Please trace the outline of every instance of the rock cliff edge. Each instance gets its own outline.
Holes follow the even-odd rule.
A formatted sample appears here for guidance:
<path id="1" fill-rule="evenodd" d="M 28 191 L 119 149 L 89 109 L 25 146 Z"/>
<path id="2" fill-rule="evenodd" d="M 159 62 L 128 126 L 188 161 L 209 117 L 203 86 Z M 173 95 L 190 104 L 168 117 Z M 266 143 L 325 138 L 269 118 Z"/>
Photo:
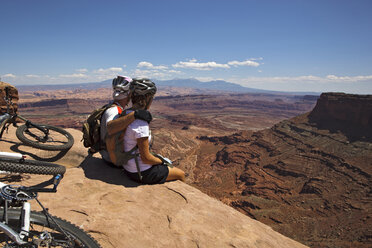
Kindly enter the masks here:
<path id="1" fill-rule="evenodd" d="M 75 136 L 75 143 L 72 149 L 66 154 L 62 154 L 37 150 L 21 145 L 15 137 L 15 129 L 11 127 L 9 131 L 0 142 L 0 150 L 22 152 L 32 158 L 51 161 L 62 164 L 68 167 L 67 171 L 56 194 L 40 194 L 39 200 L 49 208 L 52 214 L 67 219 L 90 233 L 104 248 L 147 247 L 282 247 L 306 247 L 274 231 L 269 227 L 242 214 L 230 207 L 192 187 L 182 182 L 171 182 L 154 186 L 139 185 L 129 180 L 120 170 L 106 166 L 98 157 L 87 157 L 87 152 L 80 142 L 82 132 L 72 129 L 68 129 Z M 31 176 L 25 175 L 17 181 L 13 178 L 12 183 L 29 185 L 38 183 L 49 178 L 42 176 Z M 37 209 L 36 202 L 32 202 L 33 208 Z"/>

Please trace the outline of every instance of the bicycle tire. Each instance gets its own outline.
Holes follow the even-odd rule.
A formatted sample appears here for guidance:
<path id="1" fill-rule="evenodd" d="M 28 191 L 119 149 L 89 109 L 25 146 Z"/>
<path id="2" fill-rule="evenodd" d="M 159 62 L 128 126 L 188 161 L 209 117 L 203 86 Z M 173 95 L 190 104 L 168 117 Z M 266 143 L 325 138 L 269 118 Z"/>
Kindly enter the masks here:
<path id="1" fill-rule="evenodd" d="M 26 131 L 33 130 L 30 132 L 34 133 L 41 132 L 37 128 L 33 127 L 27 127 L 26 125 L 22 125 L 17 128 L 16 133 L 17 138 L 25 144 L 33 147 L 45 150 L 56 151 L 68 150 L 72 146 L 74 142 L 74 138 L 70 133 L 63 129 L 59 127 L 49 125 L 41 124 L 37 124 L 40 126 L 46 128 L 50 131 L 55 132 L 53 133 L 60 136 L 57 138 L 62 138 L 65 140 L 53 140 L 53 137 L 49 137 L 48 141 L 43 142 L 36 140 L 31 137 L 26 135 Z M 50 136 L 53 134 L 49 134 Z"/>
<path id="2" fill-rule="evenodd" d="M 20 173 L 36 174 L 45 175 L 58 175 L 58 174 L 62 175 L 65 173 L 66 169 L 64 166 L 48 162 L 31 160 L 20 160 L 4 158 L 0 158 L 0 170 L 4 171 Z"/>
<path id="3" fill-rule="evenodd" d="M 29 237 L 38 237 L 42 231 L 47 231 L 51 236 L 51 243 L 49 247 L 71 247 L 97 248 L 101 247 L 96 240 L 95 240 L 86 232 L 75 225 L 65 220 L 58 217 L 52 216 L 55 222 L 51 219 L 41 212 L 31 211 L 30 218 L 30 233 Z M 8 209 L 8 225 L 15 231 L 19 232 L 19 222 L 21 213 L 21 209 Z M 64 233 L 60 231 L 58 227 L 55 223 L 56 222 L 63 230 L 63 231 L 67 233 L 73 241 L 71 244 L 68 239 Z M 4 210 L 2 207 L 0 210 L 0 216 L 3 216 Z M 33 244 L 30 239 L 28 245 L 32 245 Z M 5 242 L 5 240 L 1 240 L 1 242 Z M 40 227 L 40 230 L 35 229 Z"/>

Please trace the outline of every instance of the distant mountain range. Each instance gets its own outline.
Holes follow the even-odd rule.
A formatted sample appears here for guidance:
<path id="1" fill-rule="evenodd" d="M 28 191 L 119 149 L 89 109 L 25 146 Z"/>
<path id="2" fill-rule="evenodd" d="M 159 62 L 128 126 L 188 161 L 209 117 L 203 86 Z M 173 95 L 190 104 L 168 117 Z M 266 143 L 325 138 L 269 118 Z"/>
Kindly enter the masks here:
<path id="1" fill-rule="evenodd" d="M 244 87 L 238 84 L 227 82 L 222 80 L 214 81 L 202 82 L 196 79 L 175 79 L 171 80 L 158 80 L 156 81 L 157 85 L 161 86 L 180 87 L 188 88 L 207 89 L 222 91 L 234 92 L 249 93 L 272 93 L 275 91 L 270 91 L 251 88 Z"/>
<path id="2" fill-rule="evenodd" d="M 312 95 L 320 95 L 320 92 L 285 92 L 265 90 L 258 89 L 245 87 L 238 84 L 233 83 L 220 80 L 214 81 L 202 82 L 196 79 L 190 79 L 183 79 L 161 80 L 154 80 L 158 86 L 187 88 L 200 89 L 204 90 L 209 89 L 214 91 L 218 91 L 240 93 L 258 93 L 275 94 L 284 93 L 289 94 Z M 16 87 L 21 91 L 40 90 L 55 90 L 64 89 L 68 90 L 77 89 L 87 89 L 106 88 L 111 87 L 112 79 L 99 82 L 86 83 L 70 84 L 48 85 L 21 85 Z"/>

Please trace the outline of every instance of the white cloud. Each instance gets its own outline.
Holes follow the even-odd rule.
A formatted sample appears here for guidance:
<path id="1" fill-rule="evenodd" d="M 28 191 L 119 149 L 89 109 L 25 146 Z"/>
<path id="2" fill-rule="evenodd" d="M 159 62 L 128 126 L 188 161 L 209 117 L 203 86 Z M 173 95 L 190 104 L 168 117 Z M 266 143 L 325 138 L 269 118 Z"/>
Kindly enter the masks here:
<path id="1" fill-rule="evenodd" d="M 13 74 L 9 73 L 9 74 L 2 75 L 2 77 L 7 78 L 13 78 L 17 77 Z"/>
<path id="2" fill-rule="evenodd" d="M 72 74 L 63 74 L 59 75 L 59 77 L 64 78 L 86 78 L 87 76 L 87 75 L 80 73 L 74 73 Z"/>
<path id="3" fill-rule="evenodd" d="M 146 67 L 150 68 L 154 66 L 153 65 L 152 63 L 143 61 L 144 62 L 139 62 L 137 66 L 137 67 L 141 68 L 142 67 Z"/>
<path id="4" fill-rule="evenodd" d="M 333 75 L 327 75 L 327 77 L 325 78 L 332 80 L 337 79 L 337 76 Z"/>
<path id="5" fill-rule="evenodd" d="M 124 74 L 124 72 L 122 67 L 113 67 L 109 68 L 100 68 L 92 72 L 94 73 L 89 75 L 90 81 L 100 81 L 105 80 L 116 77 L 119 74 Z"/>
<path id="6" fill-rule="evenodd" d="M 115 73 L 119 73 L 123 71 L 124 70 L 120 67 L 113 67 L 105 69 L 101 68 L 100 69 L 93 71 L 96 73 L 100 74 Z"/>
<path id="7" fill-rule="evenodd" d="M 326 79 L 332 81 L 346 82 L 361 81 L 372 80 L 372 75 L 362 76 L 351 76 L 353 77 L 347 76 L 340 76 L 332 75 L 328 75 L 327 74 Z"/>
<path id="8" fill-rule="evenodd" d="M 175 75 L 182 74 L 182 72 L 177 70 L 170 69 L 169 70 L 167 66 L 162 65 L 156 66 L 151 63 L 146 61 L 141 61 L 143 62 L 138 63 L 137 67 L 134 71 L 132 76 L 135 77 L 144 77 L 148 78 L 165 79 L 170 79 L 174 77 Z"/>
<path id="9" fill-rule="evenodd" d="M 39 75 L 29 74 L 27 75 L 25 75 L 25 77 L 30 78 L 40 78 L 40 76 Z"/>
<path id="10" fill-rule="evenodd" d="M 192 59 L 188 61 L 181 61 L 177 63 L 172 65 L 175 68 L 186 68 L 198 70 L 211 70 L 215 68 L 230 68 L 230 66 L 226 64 L 219 64 L 215 62 L 206 62 L 202 63 L 198 62 L 197 61 L 196 59 Z"/>
<path id="11" fill-rule="evenodd" d="M 174 70 L 171 70 L 167 71 L 168 73 L 177 74 L 182 74 L 182 72 L 180 71 Z"/>
<path id="12" fill-rule="evenodd" d="M 161 65 L 157 66 L 154 66 L 152 63 L 144 61 L 139 63 L 138 63 L 137 67 L 139 68 L 143 68 L 144 67 L 150 69 L 152 69 L 165 70 L 169 68 L 166 66 Z"/>
<path id="13" fill-rule="evenodd" d="M 228 65 L 237 67 L 238 66 L 247 66 L 258 67 L 260 64 L 257 62 L 250 60 L 246 60 L 244 61 L 231 61 L 227 63 Z"/>
<path id="14" fill-rule="evenodd" d="M 261 58 L 259 59 L 254 59 L 242 61 L 235 61 L 237 60 L 227 62 L 226 64 L 222 64 L 214 62 L 197 62 L 197 60 L 196 59 L 192 59 L 188 61 L 181 61 L 177 63 L 172 65 L 175 68 L 186 68 L 198 70 L 211 70 L 217 68 L 229 69 L 232 66 L 236 67 L 241 66 L 246 66 L 257 67 L 261 64 L 252 60 L 261 60 Z"/>

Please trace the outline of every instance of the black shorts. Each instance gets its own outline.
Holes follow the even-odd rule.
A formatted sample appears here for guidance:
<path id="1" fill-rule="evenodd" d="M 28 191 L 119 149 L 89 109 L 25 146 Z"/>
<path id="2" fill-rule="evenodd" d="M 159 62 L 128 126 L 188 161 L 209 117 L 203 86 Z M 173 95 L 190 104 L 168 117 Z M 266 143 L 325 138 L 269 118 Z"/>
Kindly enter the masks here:
<path id="1" fill-rule="evenodd" d="M 150 168 L 144 171 L 141 171 L 142 181 L 139 178 L 139 176 L 137 172 L 133 173 L 126 171 L 126 173 L 130 179 L 137 182 L 145 184 L 161 184 L 165 182 L 168 176 L 169 172 L 168 166 L 162 164 L 160 165 L 154 165 Z"/>

